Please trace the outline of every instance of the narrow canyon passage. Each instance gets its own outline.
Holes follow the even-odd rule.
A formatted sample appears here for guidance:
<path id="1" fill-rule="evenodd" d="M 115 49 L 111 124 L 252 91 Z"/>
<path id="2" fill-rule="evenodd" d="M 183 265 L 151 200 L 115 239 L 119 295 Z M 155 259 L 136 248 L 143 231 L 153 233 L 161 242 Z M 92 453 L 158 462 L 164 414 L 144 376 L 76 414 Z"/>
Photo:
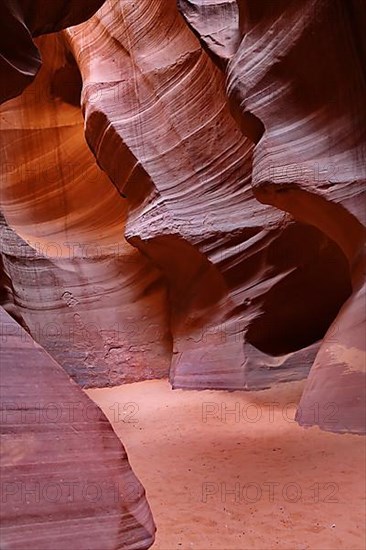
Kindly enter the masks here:
<path id="1" fill-rule="evenodd" d="M 0 550 L 353 550 L 365 550 L 366 428 L 366 91 L 366 2 L 345 0 L 0 0 L 0 475 Z"/>
<path id="2" fill-rule="evenodd" d="M 303 382 L 286 384 L 278 388 L 255 393 L 241 392 L 172 390 L 166 380 L 142 382 L 111 388 L 87 390 L 87 394 L 100 406 L 126 447 L 131 465 L 144 486 L 157 528 L 154 550 L 331 550 L 362 550 L 364 541 L 365 446 L 363 438 L 355 435 L 340 435 L 323 432 L 316 427 L 305 430 L 294 421 L 295 410 L 303 389 Z M 335 410 L 328 409 L 329 416 L 338 414 Z M 315 403 L 314 416 L 318 413 Z M 131 498 L 135 490 L 131 486 Z"/>

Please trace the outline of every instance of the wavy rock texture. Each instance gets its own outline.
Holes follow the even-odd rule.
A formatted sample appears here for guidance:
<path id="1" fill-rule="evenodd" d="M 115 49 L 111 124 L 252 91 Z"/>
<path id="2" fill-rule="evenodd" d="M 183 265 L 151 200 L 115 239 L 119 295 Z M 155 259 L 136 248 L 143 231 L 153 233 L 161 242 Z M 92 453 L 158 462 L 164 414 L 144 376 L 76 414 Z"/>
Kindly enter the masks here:
<path id="1" fill-rule="evenodd" d="M 251 2 L 241 2 L 245 21 L 245 37 L 229 69 L 228 94 L 236 91 L 240 98 L 245 87 L 245 108 L 254 113 L 264 124 L 266 131 L 256 149 L 253 170 L 253 183 L 256 195 L 261 200 L 289 212 L 299 219 L 317 227 L 337 243 L 348 259 L 353 280 L 354 292 L 330 328 L 319 351 L 300 404 L 298 419 L 302 425 L 317 424 L 336 431 L 366 432 L 365 417 L 365 341 L 366 329 L 365 287 L 365 207 L 366 152 L 365 141 L 365 80 L 363 70 L 366 59 L 365 39 L 362 29 L 366 20 L 365 4 L 355 1 L 348 2 L 316 0 L 302 6 L 294 2 L 279 4 L 276 9 L 256 6 Z M 335 419 L 330 417 L 327 405 L 334 403 L 338 413 Z M 320 413 L 316 421 L 311 407 L 319 402 Z M 262 41 L 266 39 L 266 56 L 260 54 Z M 286 31 L 283 26 L 284 17 L 289 22 Z"/>
<path id="2" fill-rule="evenodd" d="M 1 544 L 3 549 L 16 550 L 37 549 L 42 550 L 72 548 L 87 550 L 145 549 L 150 547 L 154 539 L 154 526 L 143 488 L 130 468 L 126 453 L 104 414 L 70 379 L 63 369 L 0 307 L 0 320 L 2 347 L 0 398 L 1 402 L 1 485 L 2 493 L 1 518 Z"/>
<path id="3" fill-rule="evenodd" d="M 346 261 L 336 245 L 319 231 L 284 217 L 272 208 L 263 207 L 253 198 L 250 182 L 253 143 L 240 133 L 229 111 L 222 74 L 186 26 L 175 5 L 161 2 L 110 2 L 88 22 L 66 32 L 83 78 L 82 99 L 86 122 L 86 137 L 100 165 L 130 202 L 127 239 L 159 267 L 168 281 L 171 325 L 174 344 L 171 378 L 174 387 L 239 389 L 267 387 L 277 381 L 300 379 L 307 375 L 322 336 L 350 291 Z M 335 263 L 340 271 L 330 289 L 327 280 Z M 316 304 L 307 298 L 315 291 L 319 297 Z M 217 22 L 214 18 L 205 22 L 213 31 Z M 303 242 L 303 251 L 297 245 L 300 238 Z M 299 288 L 306 299 L 299 299 Z"/>
<path id="4" fill-rule="evenodd" d="M 6 103 L 0 108 L 2 145 L 0 157 L 3 173 L 1 196 L 2 208 L 8 222 L 22 238 L 7 230 L 3 231 L 1 242 L 5 269 L 12 282 L 14 299 L 21 317 L 33 336 L 67 371 L 80 384 L 87 387 L 113 385 L 136 380 L 166 376 L 169 370 L 171 350 L 170 336 L 167 327 L 167 311 L 165 290 L 158 272 L 123 238 L 127 206 L 105 175 L 98 168 L 85 142 L 82 117 L 77 103 L 80 95 L 80 76 L 59 35 L 37 38 L 37 43 L 43 56 L 43 66 L 34 82 L 22 96 Z"/>
<path id="5" fill-rule="evenodd" d="M 83 328 L 89 320 L 101 327 L 102 319 L 125 322 L 129 315 L 138 322 L 142 347 L 148 326 L 159 327 L 131 378 L 135 362 L 127 363 L 135 346 L 116 346 L 104 335 L 89 357 L 89 340 L 74 373 L 80 383 L 99 385 L 146 377 L 150 358 L 159 357 L 150 376 L 166 374 L 173 341 L 170 377 L 174 388 L 261 389 L 277 382 L 305 378 L 313 365 L 298 417 L 300 423 L 337 431 L 364 432 L 362 401 L 364 387 L 362 257 L 364 238 L 361 199 L 364 187 L 363 83 L 360 71 L 364 50 L 361 31 L 364 8 L 356 1 L 311 0 L 305 4 L 289 0 L 261 3 L 250 1 L 179 0 L 180 14 L 175 3 L 158 0 L 110 0 L 88 21 L 44 42 L 45 68 L 27 95 L 4 106 L 6 141 L 2 156 L 5 163 L 4 208 L 7 223 L 32 245 L 51 241 L 61 248 L 60 258 L 46 257 L 45 273 L 54 273 L 44 292 L 31 306 L 27 277 L 19 266 L 13 236 L 6 241 L 4 267 L 13 286 L 13 298 L 32 334 L 37 320 L 35 304 L 42 304 L 51 323 L 58 314 L 64 327 L 71 321 Z M 41 174 L 48 159 L 61 171 L 53 182 L 47 182 L 47 196 L 38 176 L 18 177 L 19 166 L 33 167 L 41 157 Z M 136 266 L 111 267 L 111 246 L 122 242 L 124 258 L 135 257 Z M 78 103 L 81 84 L 86 139 L 98 163 L 114 185 L 96 167 L 84 144 Z M 87 262 L 80 249 L 91 240 L 101 247 L 103 257 Z M 80 243 L 70 262 L 63 239 Z M 68 368 L 64 341 L 59 339 L 59 361 Z M 64 172 L 70 158 L 79 160 L 72 174 Z M 337 407 L 336 422 L 327 408 L 330 403 Z M 36 91 L 47 89 L 46 98 L 37 97 Z M 99 364 L 97 357 L 102 348 L 107 351 Z M 123 240 L 123 232 L 135 250 Z M 321 410 L 314 416 L 314 405 Z"/>
<path id="6" fill-rule="evenodd" d="M 31 37 L 60 30 L 79 23 L 87 19 L 102 5 L 104 0 L 54 0 L 50 2 L 46 0 L 2 0 L 0 8 L 0 72 L 1 76 L 0 93 L 0 103 L 17 96 L 32 82 L 41 65 L 41 55 Z"/>
<path id="7" fill-rule="evenodd" d="M 360 2 L 313 0 L 305 4 L 289 1 L 258 3 L 248 0 L 240 0 L 238 4 L 242 40 L 227 69 L 229 99 L 243 133 L 253 136 L 253 120 L 257 122 L 257 142 L 253 159 L 253 184 L 255 195 L 261 202 L 273 205 L 292 214 L 296 219 L 316 227 L 336 243 L 348 259 L 354 291 L 327 332 L 312 369 L 298 412 L 298 421 L 303 425 L 317 424 L 326 429 L 340 432 L 351 431 L 365 434 L 365 310 L 364 265 L 365 227 L 365 81 L 363 71 L 366 48 L 362 28 L 366 20 L 365 6 Z M 183 11 L 190 23 L 190 10 L 181 2 Z M 224 3 L 217 8 L 230 17 Z M 197 23 L 196 32 L 201 33 L 202 23 Z M 231 15 L 233 21 L 226 26 L 234 25 L 235 16 Z M 332 277 L 338 275 L 335 265 Z M 201 40 L 208 43 L 204 34 Z"/>
<path id="8" fill-rule="evenodd" d="M 124 208 L 109 183 L 96 168 L 83 140 L 82 121 L 78 110 L 80 87 L 80 75 L 66 54 L 60 38 L 40 40 L 41 50 L 49 62 L 28 96 L 7 104 L 0 114 L 2 139 L 1 162 L 2 173 L 1 207 L 42 252 L 37 252 L 9 228 L 1 214 L 0 303 L 27 331 L 38 332 L 38 339 L 45 342 L 81 384 L 91 385 L 98 378 L 97 385 L 154 375 L 165 373 L 162 345 L 154 354 L 154 343 L 141 348 L 139 335 L 135 347 L 132 341 L 136 336 L 135 317 L 139 318 L 139 328 L 145 328 L 144 314 L 153 299 L 154 309 L 149 321 L 160 318 L 164 303 L 158 276 L 123 239 Z M 104 414 L 70 379 L 60 366 L 0 307 L 1 358 L 0 365 L 1 457 L 1 548 L 14 550 L 75 548 L 88 550 L 149 548 L 153 542 L 155 528 L 142 486 L 130 468 L 126 453 Z M 0 102 L 18 95 L 34 77 L 40 66 L 40 56 L 30 36 L 60 29 L 79 22 L 93 13 L 103 2 L 93 0 L 86 2 L 34 1 L 3 1 L 1 8 Z M 139 361 L 147 348 L 153 365 L 142 373 Z M 95 209 L 86 191 L 94 180 Z M 125 368 L 115 372 L 122 349 Z M 118 323 L 111 332 L 105 331 L 105 321 Z M 99 320 L 100 312 L 89 303 L 99 305 L 108 319 Z M 104 206 L 103 237 L 98 225 Z M 123 325 L 115 301 L 124 309 Z M 94 323 L 94 338 L 90 339 L 90 326 Z M 127 319 L 135 329 L 126 330 Z M 89 241 L 97 236 L 98 247 Z M 137 279 L 132 292 L 128 286 Z"/>

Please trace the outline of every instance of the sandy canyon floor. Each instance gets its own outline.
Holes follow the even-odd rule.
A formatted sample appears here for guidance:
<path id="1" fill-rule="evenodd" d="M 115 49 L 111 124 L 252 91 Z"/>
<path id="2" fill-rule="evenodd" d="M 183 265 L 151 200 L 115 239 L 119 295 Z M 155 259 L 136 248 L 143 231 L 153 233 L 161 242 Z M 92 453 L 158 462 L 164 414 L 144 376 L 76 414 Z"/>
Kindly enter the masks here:
<path id="1" fill-rule="evenodd" d="M 88 394 L 104 411 L 126 447 L 132 467 L 145 487 L 157 528 L 154 550 L 273 550 L 364 550 L 366 540 L 364 523 L 365 507 L 365 438 L 351 435 L 334 435 L 315 428 L 304 430 L 293 421 L 296 405 L 302 390 L 302 384 L 287 384 L 276 389 L 256 393 L 209 391 L 173 391 L 166 380 L 144 382 L 105 389 L 87 390 Z"/>

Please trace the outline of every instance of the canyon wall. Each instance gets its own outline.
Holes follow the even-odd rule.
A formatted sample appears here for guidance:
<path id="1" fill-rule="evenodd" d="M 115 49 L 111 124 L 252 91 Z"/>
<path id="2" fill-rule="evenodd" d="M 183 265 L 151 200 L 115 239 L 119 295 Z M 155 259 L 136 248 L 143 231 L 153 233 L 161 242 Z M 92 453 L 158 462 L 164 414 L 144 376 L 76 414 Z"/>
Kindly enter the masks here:
<path id="1" fill-rule="evenodd" d="M 42 63 L 40 53 L 32 37 L 58 31 L 86 20 L 102 5 L 104 0 L 53 0 L 49 2 L 45 0 L 2 0 L 0 8 L 0 72 L 1 76 L 0 93 L 0 103 L 17 96 L 33 81 Z"/>
<path id="2" fill-rule="evenodd" d="M 82 121 L 78 106 L 80 87 L 79 72 L 64 57 L 66 52 L 58 38 L 39 39 L 44 65 L 38 75 L 37 84 L 19 99 L 7 103 L 1 113 L 1 128 L 0 305 L 0 325 L 1 352 L 0 371 L 1 463 L 1 547 L 9 549 L 37 548 L 41 550 L 71 548 L 88 549 L 149 548 L 154 540 L 155 527 L 143 488 L 131 469 L 125 451 L 104 414 L 80 389 L 57 363 L 26 333 L 31 332 L 44 343 L 81 385 L 92 385 L 95 380 L 106 385 L 126 380 L 126 370 L 116 370 L 122 348 L 127 345 L 136 352 L 129 367 L 130 377 L 151 377 L 152 366 L 142 373 L 138 359 L 139 343 L 134 346 L 135 330 L 123 331 L 119 326 L 117 305 L 130 304 L 123 316 L 124 329 L 127 315 L 132 327 L 136 327 L 136 316 L 143 329 L 143 312 L 149 308 L 151 294 L 164 303 L 159 274 L 146 270 L 143 259 L 123 240 L 123 206 L 113 198 L 113 188 L 96 167 L 83 139 Z M 16 96 L 32 81 L 40 67 L 40 54 L 31 36 L 57 30 L 83 20 L 101 5 L 102 1 L 74 2 L 57 1 L 53 2 L 3 1 L 1 8 L 0 102 Z M 143 347 L 153 352 L 154 377 L 165 374 L 164 351 L 159 347 L 160 359 L 155 357 L 153 345 Z M 97 207 L 84 195 L 94 179 Z M 125 284 L 129 279 L 136 280 L 136 293 L 127 295 Z M 90 307 L 90 301 L 99 303 L 105 314 L 100 325 L 97 308 Z M 126 421 L 120 403 L 115 411 L 117 421 Z M 107 213 L 101 235 L 100 216 L 104 206 Z M 123 265 L 124 281 L 113 281 Z M 163 315 L 154 301 L 153 319 Z M 8 226 L 4 213 L 25 239 Z M 102 328 L 113 322 L 118 324 L 105 334 Z M 102 370 L 97 370 L 101 356 Z"/>
<path id="3" fill-rule="evenodd" d="M 2 208 L 8 226 L 2 243 L 5 276 L 11 283 L 16 311 L 32 334 L 82 386 L 100 386 L 169 375 L 173 388 L 259 389 L 309 376 L 297 418 L 302 425 L 317 424 L 328 430 L 364 433 L 364 303 L 363 273 L 365 148 L 362 62 L 365 51 L 360 25 L 365 11 L 359 2 L 311 0 L 304 5 L 290 0 L 267 3 L 198 1 L 187 2 L 108 0 L 90 20 L 51 36 L 36 39 L 45 63 L 32 84 L 21 97 L 7 102 L 1 107 L 3 146 L 0 153 L 3 167 Z M 328 407 L 337 407 L 336 422 Z"/>
<path id="4" fill-rule="evenodd" d="M 173 354 L 170 377 L 174 388 L 261 389 L 277 381 L 301 379 L 306 376 L 323 335 L 350 291 L 346 261 L 337 246 L 322 233 L 256 201 L 251 190 L 253 140 L 241 134 L 230 112 L 225 93 L 225 78 L 186 25 L 174 4 L 161 1 L 135 3 L 110 1 L 86 23 L 65 32 L 82 75 L 83 85 L 82 98 L 86 138 L 99 163 L 130 203 L 126 238 L 162 271 L 168 287 Z M 339 273 L 329 286 L 329 275 L 335 265 Z M 316 301 L 309 299 L 314 292 L 319 296 Z M 92 54 L 98 43 L 98 56 Z M 296 244 L 302 238 L 302 251 Z M 136 186 L 137 170 L 141 181 Z"/>

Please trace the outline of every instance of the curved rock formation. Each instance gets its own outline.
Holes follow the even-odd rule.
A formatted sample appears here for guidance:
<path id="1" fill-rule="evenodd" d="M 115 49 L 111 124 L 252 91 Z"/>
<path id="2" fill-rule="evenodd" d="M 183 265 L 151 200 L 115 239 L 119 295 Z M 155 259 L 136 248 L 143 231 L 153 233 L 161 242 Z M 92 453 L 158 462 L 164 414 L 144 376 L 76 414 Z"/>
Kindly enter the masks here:
<path id="1" fill-rule="evenodd" d="M 303 4 L 289 0 L 263 3 L 246 0 L 238 0 L 239 28 L 243 39 L 228 66 L 228 93 L 235 115 L 244 134 L 253 136 L 253 120 L 257 122 L 257 145 L 254 151 L 252 181 L 256 198 L 292 214 L 296 219 L 316 227 L 336 243 L 348 260 L 355 292 L 341 310 L 325 337 L 311 372 L 298 412 L 298 421 L 303 425 L 317 424 L 328 430 L 365 433 L 365 290 L 363 286 L 365 267 L 365 130 L 365 80 L 362 68 L 365 64 L 365 42 L 362 27 L 366 20 L 366 7 L 356 0 L 346 3 L 341 1 L 313 0 Z M 179 2 L 190 24 L 192 15 L 184 2 Z M 224 3 L 217 8 L 227 17 L 231 16 Z M 195 24 L 196 32 L 202 33 L 202 21 Z M 233 26 L 236 16 L 231 14 L 232 21 L 225 24 Z M 204 33 L 201 41 L 208 43 Z"/>
<path id="2" fill-rule="evenodd" d="M 330 328 L 319 351 L 300 404 L 298 419 L 302 425 L 316 424 L 335 431 L 366 432 L 364 412 L 366 394 L 365 359 L 366 310 L 365 305 L 365 207 L 366 152 L 365 137 L 365 78 L 362 70 L 366 60 L 365 40 L 362 28 L 366 20 L 366 7 L 358 1 L 347 2 L 315 0 L 302 6 L 294 2 L 286 2 L 269 9 L 244 0 L 240 2 L 245 23 L 245 37 L 229 69 L 228 91 L 242 98 L 245 108 L 262 120 L 266 130 L 256 149 L 253 170 L 253 183 L 257 199 L 290 212 L 294 217 L 317 227 L 337 243 L 348 259 L 353 280 L 354 292 Z M 319 404 L 320 412 L 315 419 L 313 409 L 315 403 Z M 331 404 L 337 412 L 336 416 L 328 415 Z M 260 52 L 264 40 L 266 44 L 265 58 Z M 284 18 L 288 23 L 284 29 Z"/>
<path id="3" fill-rule="evenodd" d="M 267 387 L 276 381 L 300 379 L 306 375 L 317 350 L 318 342 L 350 291 L 346 263 L 337 246 L 320 232 L 287 219 L 273 209 L 261 207 L 252 195 L 250 183 L 252 142 L 240 134 L 230 113 L 226 98 L 223 77 L 186 26 L 173 3 L 167 7 L 163 1 L 133 3 L 108 1 L 104 6 L 102 14 L 98 13 L 86 23 L 67 31 L 73 52 L 82 73 L 83 83 L 82 101 L 86 120 L 86 137 L 100 165 L 109 175 L 116 186 L 131 201 L 127 231 L 128 240 L 161 269 L 168 282 L 174 345 L 171 378 L 174 387 L 238 389 Z M 319 296 L 316 323 L 310 302 L 296 300 L 300 288 L 306 297 L 315 289 Z M 333 264 L 339 266 L 339 274 L 330 290 L 325 280 Z M 279 309 L 285 298 L 299 306 Z M 305 250 L 301 252 L 295 242 L 301 235 Z M 214 18 L 205 22 L 213 30 L 218 21 Z M 90 56 L 98 43 L 98 56 Z M 229 57 L 232 46 L 223 56 Z"/>
<path id="4" fill-rule="evenodd" d="M 2 356 L 0 364 L 1 462 L 1 547 L 8 550 L 24 550 L 36 548 L 40 550 L 75 548 L 86 550 L 148 549 L 153 542 L 155 528 L 143 488 L 129 466 L 125 451 L 104 414 L 30 336 L 0 307 L 0 330 L 2 346 Z"/>
<path id="5" fill-rule="evenodd" d="M 2 144 L 0 152 L 4 181 L 1 193 L 2 208 L 8 222 L 24 240 L 8 231 L 3 232 L 1 245 L 6 269 L 15 291 L 15 301 L 32 335 L 67 371 L 80 384 L 87 387 L 113 385 L 136 380 L 166 376 L 169 370 L 171 346 L 166 317 L 165 290 L 159 274 L 123 237 L 127 209 L 125 200 L 121 198 L 106 176 L 98 168 L 85 142 L 82 117 L 77 104 L 80 78 L 77 68 L 60 35 L 37 38 L 37 43 L 43 56 L 43 65 L 34 82 L 21 97 L 8 102 L 0 108 Z"/>

